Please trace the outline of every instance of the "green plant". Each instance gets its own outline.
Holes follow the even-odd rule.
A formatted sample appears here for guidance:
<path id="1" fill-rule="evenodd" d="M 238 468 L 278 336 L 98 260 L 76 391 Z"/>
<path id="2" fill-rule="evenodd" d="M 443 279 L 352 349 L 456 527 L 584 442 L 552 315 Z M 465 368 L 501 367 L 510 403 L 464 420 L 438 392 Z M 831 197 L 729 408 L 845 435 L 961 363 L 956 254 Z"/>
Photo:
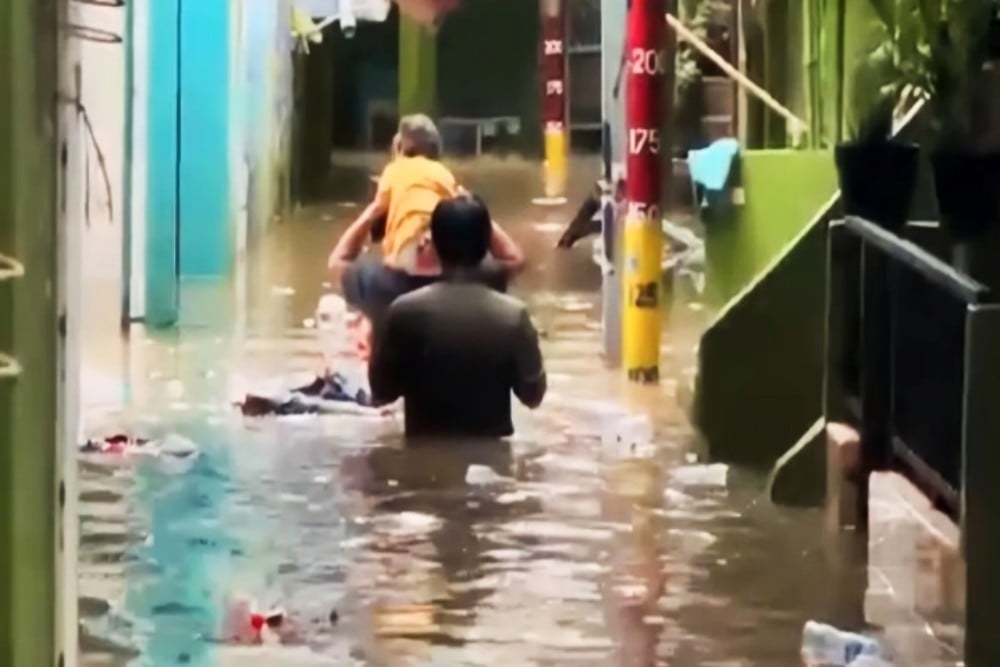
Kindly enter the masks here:
<path id="1" fill-rule="evenodd" d="M 678 17 L 699 39 L 708 41 L 709 29 L 713 13 L 719 9 L 724 9 L 729 4 L 721 0 L 681 0 Z M 685 43 L 680 43 L 677 50 L 676 67 L 676 82 L 677 94 L 676 98 L 679 104 L 689 92 L 697 89 L 702 77 L 702 73 L 698 52 L 692 47 Z"/>
<path id="2" fill-rule="evenodd" d="M 883 139 L 890 134 L 894 118 L 918 100 L 925 100 L 931 111 L 935 140 L 938 146 L 956 147 L 972 142 L 971 115 L 976 83 L 988 56 L 990 22 L 997 9 L 997 0 L 868 0 L 874 16 L 870 39 L 872 46 L 855 65 L 849 97 L 848 122 L 852 136 L 859 141 Z"/>
<path id="3" fill-rule="evenodd" d="M 921 36 L 926 41 L 915 49 L 918 66 L 911 69 L 915 76 L 907 82 L 928 100 L 932 111 L 938 146 L 956 147 L 973 142 L 972 108 L 982 71 L 988 57 L 990 24 L 997 10 L 997 0 L 917 0 Z"/>

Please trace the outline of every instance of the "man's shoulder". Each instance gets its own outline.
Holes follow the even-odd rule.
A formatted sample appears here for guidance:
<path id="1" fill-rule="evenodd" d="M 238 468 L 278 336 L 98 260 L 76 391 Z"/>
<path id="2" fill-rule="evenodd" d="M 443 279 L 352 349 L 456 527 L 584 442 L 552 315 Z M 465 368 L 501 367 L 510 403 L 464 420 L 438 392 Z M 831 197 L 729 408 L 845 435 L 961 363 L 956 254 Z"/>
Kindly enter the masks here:
<path id="1" fill-rule="evenodd" d="M 442 302 L 461 299 L 466 307 L 479 305 L 486 309 L 490 309 L 510 314 L 519 315 L 527 310 L 525 303 L 516 297 L 502 293 L 484 285 L 464 283 L 458 284 L 443 281 L 425 286 L 398 297 L 391 306 L 391 310 L 403 312 L 412 312 Z"/>

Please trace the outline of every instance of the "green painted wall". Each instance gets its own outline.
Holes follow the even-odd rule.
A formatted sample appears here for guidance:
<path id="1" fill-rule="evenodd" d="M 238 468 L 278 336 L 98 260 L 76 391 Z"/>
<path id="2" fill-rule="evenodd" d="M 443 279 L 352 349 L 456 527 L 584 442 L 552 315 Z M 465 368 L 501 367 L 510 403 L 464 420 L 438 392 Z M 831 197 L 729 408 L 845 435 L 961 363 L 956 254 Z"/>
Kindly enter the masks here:
<path id="1" fill-rule="evenodd" d="M 733 299 L 702 335 L 698 351 L 698 372 L 693 420 L 707 441 L 711 458 L 769 469 L 823 414 L 824 345 L 825 341 L 825 281 L 827 233 L 825 220 L 802 230 L 791 252 L 783 253 L 739 299 Z M 823 467 L 810 466 L 810 480 L 823 480 Z"/>
<path id="2" fill-rule="evenodd" d="M 404 16 L 399 16 L 398 109 L 400 115 L 419 113 L 434 115 L 437 108 L 438 62 L 438 47 L 437 36 L 429 29 Z"/>
<path id="3" fill-rule="evenodd" d="M 0 251 L 22 260 L 27 274 L 19 280 L 0 282 L 0 350 L 16 355 L 25 371 L 18 379 L 0 379 L 0 664 L 4 667 L 42 667 L 55 664 L 55 642 L 56 426 L 56 312 L 55 293 L 57 189 L 56 184 L 55 96 L 54 83 L 57 79 L 55 25 L 61 4 L 53 0 L 3 0 L 0 4 L 0 234 Z"/>
<path id="4" fill-rule="evenodd" d="M 746 152 L 740 157 L 739 177 L 744 193 L 744 203 L 727 210 L 708 213 L 705 218 L 707 277 L 710 295 L 715 303 L 723 303 L 734 297 L 774 260 L 795 237 L 800 234 L 823 204 L 829 200 L 838 187 L 831 153 L 826 151 L 763 150 Z"/>

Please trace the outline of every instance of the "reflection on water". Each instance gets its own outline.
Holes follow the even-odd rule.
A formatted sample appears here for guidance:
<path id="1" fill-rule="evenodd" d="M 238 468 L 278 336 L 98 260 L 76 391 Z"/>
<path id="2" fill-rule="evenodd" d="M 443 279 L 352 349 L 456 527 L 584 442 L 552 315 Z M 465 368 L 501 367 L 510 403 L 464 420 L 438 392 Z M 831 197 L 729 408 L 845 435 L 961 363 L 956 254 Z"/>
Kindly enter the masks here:
<path id="1" fill-rule="evenodd" d="M 87 665 L 494 665 L 761 665 L 796 666 L 801 622 L 810 616 L 857 624 L 842 565 L 821 547 L 819 517 L 812 511 L 776 510 L 760 499 L 762 479 L 736 470 L 726 482 L 696 484 L 672 471 L 691 462 L 693 440 L 668 388 L 626 396 L 616 375 L 600 367 L 597 287 L 599 280 L 586 247 L 563 254 L 551 250 L 563 216 L 521 206 L 536 179 L 535 167 L 506 170 L 487 178 L 473 170 L 467 176 L 486 196 L 497 216 L 526 247 L 533 266 L 518 284 L 542 329 L 553 394 L 541 411 L 515 413 L 519 436 L 504 443 L 429 443 L 408 450 L 400 445 L 398 420 L 351 415 L 250 420 L 238 416 L 229 402 L 236 394 L 266 383 L 291 384 L 312 370 L 318 358 L 312 332 L 302 328 L 322 290 L 324 256 L 338 228 L 357 210 L 347 202 L 302 212 L 276 225 L 249 266 L 245 295 L 230 286 L 187 286 L 186 326 L 166 339 L 135 336 L 129 345 L 132 407 L 90 428 L 133 428 L 151 437 L 180 432 L 201 447 L 194 460 L 96 456 L 82 460 L 81 612 Z M 288 613 L 283 646 L 229 646 L 219 641 L 230 601 L 239 594 L 252 595 L 263 610 L 280 604 Z M 688 364 L 696 313 L 676 320 L 665 347 L 664 376 L 677 378 Z M 650 420 L 638 419 L 617 406 L 625 397 L 648 412 Z"/>

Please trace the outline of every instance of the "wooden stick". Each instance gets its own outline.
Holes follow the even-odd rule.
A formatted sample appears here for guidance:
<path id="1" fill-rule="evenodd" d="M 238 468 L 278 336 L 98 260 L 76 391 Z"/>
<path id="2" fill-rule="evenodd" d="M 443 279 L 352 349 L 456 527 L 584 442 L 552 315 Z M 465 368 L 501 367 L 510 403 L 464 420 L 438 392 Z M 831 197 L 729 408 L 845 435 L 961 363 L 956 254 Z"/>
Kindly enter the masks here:
<path id="1" fill-rule="evenodd" d="M 776 113 L 786 119 L 792 126 L 791 130 L 793 134 L 805 131 L 808 127 L 806 122 L 782 105 L 765 90 L 737 69 L 679 21 L 676 17 L 668 13 L 665 17 L 668 24 L 678 35 L 682 39 L 690 44 L 704 56 L 720 67 L 725 74 L 743 88 L 755 96 Z"/>

